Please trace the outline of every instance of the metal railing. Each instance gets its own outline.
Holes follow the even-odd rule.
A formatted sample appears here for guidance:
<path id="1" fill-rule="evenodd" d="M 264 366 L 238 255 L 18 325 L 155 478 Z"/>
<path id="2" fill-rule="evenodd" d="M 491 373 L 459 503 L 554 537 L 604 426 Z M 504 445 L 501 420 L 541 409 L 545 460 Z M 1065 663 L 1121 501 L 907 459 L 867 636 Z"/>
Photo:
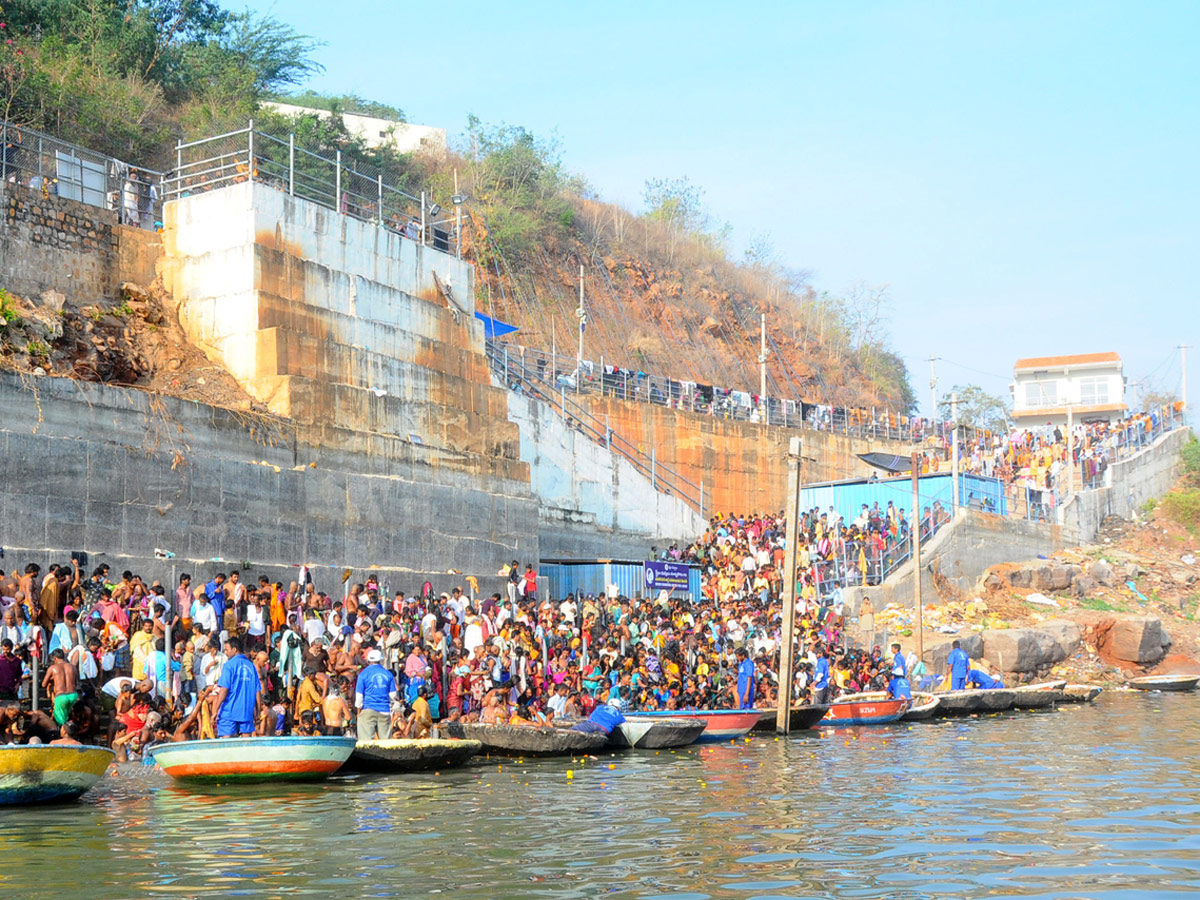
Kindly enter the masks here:
<path id="1" fill-rule="evenodd" d="M 385 181 L 383 172 L 365 164 L 347 165 L 338 150 L 332 158 L 309 151 L 298 145 L 292 133 L 283 138 L 255 130 L 252 121 L 245 129 L 176 145 L 176 170 L 165 184 L 166 200 L 180 198 L 247 181 L 255 181 L 354 218 L 385 228 L 430 248 L 461 257 L 459 208 L 452 203 L 452 215 L 423 192 L 416 197 Z"/>
<path id="2" fill-rule="evenodd" d="M 143 167 L 135 166 L 30 129 L 3 122 L 0 127 L 0 182 L 18 184 L 47 196 L 57 196 L 118 213 L 121 224 L 152 230 L 160 226 L 162 215 L 162 173 Z"/>
<path id="3" fill-rule="evenodd" d="M 547 404 L 563 417 L 567 426 L 626 459 L 640 473 L 649 479 L 654 490 L 681 498 L 702 517 L 707 517 L 704 483 L 698 485 L 669 466 L 659 463 L 653 446 L 647 453 L 642 447 L 618 434 L 603 420 L 579 403 L 563 384 L 556 385 L 542 377 L 535 367 L 528 367 L 518 358 L 508 356 L 507 347 L 495 341 L 487 341 L 486 351 L 491 371 L 511 390 L 531 396 Z"/>
<path id="4" fill-rule="evenodd" d="M 583 360 L 507 342 L 493 341 L 533 377 L 575 395 L 588 394 L 646 403 L 732 420 L 795 428 L 806 428 L 863 438 L 909 442 L 921 439 L 919 431 L 914 431 L 905 418 L 885 410 L 863 410 L 807 404 L 796 400 L 774 397 L 761 397 L 749 393 L 605 365 L 604 361 Z"/>

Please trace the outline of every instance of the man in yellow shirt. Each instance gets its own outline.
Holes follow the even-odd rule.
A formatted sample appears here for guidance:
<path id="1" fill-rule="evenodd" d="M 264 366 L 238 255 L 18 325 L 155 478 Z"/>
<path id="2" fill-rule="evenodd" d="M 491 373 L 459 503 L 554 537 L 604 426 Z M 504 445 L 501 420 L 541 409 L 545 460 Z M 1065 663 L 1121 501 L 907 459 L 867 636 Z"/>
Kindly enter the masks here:
<path id="1" fill-rule="evenodd" d="M 146 659 L 154 644 L 153 619 L 147 618 L 143 622 L 140 630 L 131 637 L 130 646 L 132 676 L 135 680 L 140 681 L 145 678 L 145 665 Z"/>

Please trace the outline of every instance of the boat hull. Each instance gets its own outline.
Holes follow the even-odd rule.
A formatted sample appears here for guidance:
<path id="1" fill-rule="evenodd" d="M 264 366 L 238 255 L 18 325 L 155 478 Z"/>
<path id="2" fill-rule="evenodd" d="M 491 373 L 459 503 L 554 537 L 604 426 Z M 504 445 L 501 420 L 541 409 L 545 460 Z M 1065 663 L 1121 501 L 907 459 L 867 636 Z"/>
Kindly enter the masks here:
<path id="1" fill-rule="evenodd" d="M 909 707 L 909 702 L 905 699 L 894 699 L 890 700 L 835 700 L 819 725 L 825 727 L 855 726 L 889 724 L 900 720 Z"/>
<path id="2" fill-rule="evenodd" d="M 0 805 L 29 804 L 72 800 L 78 798 L 101 779 L 114 758 L 113 752 L 107 748 L 84 745 L 47 745 L 19 746 L 0 746 Z"/>
<path id="3" fill-rule="evenodd" d="M 345 771 L 374 772 L 401 772 L 438 770 L 460 766 L 482 750 L 482 743 L 476 740 L 404 739 L 390 739 L 374 741 L 358 741 L 345 767 Z"/>
<path id="4" fill-rule="evenodd" d="M 1064 690 L 1060 688 L 1045 688 L 1034 686 L 1014 689 L 1014 696 L 1013 709 L 1031 709 L 1050 708 L 1061 702 L 1064 696 Z"/>
<path id="5" fill-rule="evenodd" d="M 938 693 L 939 703 L 937 713 L 944 716 L 967 715 L 975 713 L 995 712 L 1010 709 L 1015 701 L 1015 691 L 1007 688 L 979 689 Z"/>
<path id="6" fill-rule="evenodd" d="M 705 728 L 694 743 L 717 743 L 735 739 L 746 734 L 757 725 L 762 714 L 762 710 L 750 709 L 748 710 L 667 710 L 636 713 L 637 718 L 665 718 L 699 720 L 705 722 Z"/>
<path id="7" fill-rule="evenodd" d="M 913 696 L 909 707 L 902 716 L 900 721 L 915 721 L 929 719 L 934 715 L 940 703 L 937 695 L 926 692 L 913 692 Z M 880 691 L 876 692 L 866 692 L 842 696 L 838 701 L 881 701 L 889 699 L 887 692 Z"/>
<path id="8" fill-rule="evenodd" d="M 1102 692 L 1101 686 L 1086 684 L 1068 684 L 1064 689 L 1064 701 L 1077 703 L 1090 702 Z"/>
<path id="9" fill-rule="evenodd" d="M 342 767 L 353 751 L 356 743 L 353 737 L 323 736 L 305 737 L 279 737 L 223 738 L 156 745 L 151 751 L 155 762 L 172 778 L 189 782 L 231 782 L 307 781 L 324 779 Z"/>
<path id="10" fill-rule="evenodd" d="M 641 749 L 670 749 L 684 747 L 695 743 L 707 726 L 702 722 L 692 719 L 673 718 L 669 719 L 645 719 L 635 715 L 631 715 L 611 733 L 609 742 L 611 746 Z"/>
<path id="11" fill-rule="evenodd" d="M 608 741 L 608 734 L 576 731 L 570 729 L 545 726 L 519 726 L 476 723 L 447 723 L 438 727 L 451 737 L 482 742 L 483 752 L 511 756 L 560 756 L 592 753 L 603 749 Z"/>
<path id="12" fill-rule="evenodd" d="M 1200 680 L 1200 676 L 1192 676 L 1149 676 L 1133 679 L 1128 684 L 1131 689 L 1145 691 L 1188 692 L 1195 690 Z"/>

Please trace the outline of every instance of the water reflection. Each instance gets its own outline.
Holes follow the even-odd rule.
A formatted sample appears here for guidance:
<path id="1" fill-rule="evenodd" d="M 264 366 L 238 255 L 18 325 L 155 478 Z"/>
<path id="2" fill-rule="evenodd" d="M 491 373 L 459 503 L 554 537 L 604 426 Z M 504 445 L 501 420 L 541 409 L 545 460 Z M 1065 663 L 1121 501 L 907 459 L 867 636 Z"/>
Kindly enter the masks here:
<path id="1" fill-rule="evenodd" d="M 285 788 L 257 786 L 195 791 L 175 786 L 159 773 L 128 766 L 75 806 L 0 812 L 0 892 L 21 898 L 62 897 L 61 872 L 86 873 L 86 895 L 96 900 L 144 895 L 289 897 L 437 895 L 489 898 L 698 897 L 972 898 L 994 896 L 1111 898 L 1193 892 L 1200 886 L 1200 792 L 1191 748 L 1200 733 L 1194 714 L 1200 697 L 1104 695 L 1094 706 L 1037 714 L 817 733 L 669 752 L 603 757 L 597 762 L 483 760 L 465 770 L 397 778 L 347 777 Z"/>

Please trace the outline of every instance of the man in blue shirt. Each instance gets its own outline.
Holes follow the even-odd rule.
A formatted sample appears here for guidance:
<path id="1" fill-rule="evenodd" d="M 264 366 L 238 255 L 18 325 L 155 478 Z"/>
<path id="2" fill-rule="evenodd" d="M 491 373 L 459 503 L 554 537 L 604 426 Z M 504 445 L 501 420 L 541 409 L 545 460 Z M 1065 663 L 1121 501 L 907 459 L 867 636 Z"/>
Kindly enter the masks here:
<path id="1" fill-rule="evenodd" d="M 357 740 L 385 740 L 391 737 L 391 703 L 397 699 L 398 689 L 396 680 L 392 672 L 382 666 L 382 652 L 374 647 L 367 652 L 368 666 L 359 674 L 356 684 L 355 704 L 358 711 Z"/>
<path id="2" fill-rule="evenodd" d="M 830 685 L 830 667 L 826 651 L 823 645 L 819 645 L 816 649 L 817 661 L 814 671 L 813 684 L 813 704 L 822 705 L 829 703 Z"/>
<path id="3" fill-rule="evenodd" d="M 967 678 L 967 683 L 974 687 L 981 689 L 997 689 L 1004 688 L 1003 681 L 998 677 L 993 677 L 982 671 L 973 669 L 969 671 Z"/>
<path id="4" fill-rule="evenodd" d="M 229 637 L 225 643 L 226 660 L 219 678 L 216 705 L 216 715 L 217 737 L 231 737 L 239 735 L 253 735 L 255 731 L 256 708 L 261 690 L 261 683 L 257 669 L 251 661 L 241 654 L 243 649 L 241 638 L 235 635 Z"/>
<path id="5" fill-rule="evenodd" d="M 744 709 L 752 708 L 755 696 L 756 683 L 756 671 L 754 663 L 748 657 L 746 649 L 739 649 L 736 654 L 738 659 L 737 682 L 737 687 L 739 708 Z"/>
<path id="6" fill-rule="evenodd" d="M 625 717 L 613 703 L 617 701 L 618 697 L 615 688 L 610 691 L 602 692 L 598 698 L 600 702 L 587 719 L 574 725 L 572 730 L 589 733 L 597 733 L 610 734 L 614 728 L 625 722 Z"/>
<path id="7" fill-rule="evenodd" d="M 215 612 L 217 624 L 217 631 L 224 630 L 224 615 L 226 604 L 226 595 L 223 587 L 226 577 L 224 573 L 217 573 L 213 579 L 204 585 L 204 592 Z"/>
<path id="8" fill-rule="evenodd" d="M 956 640 L 952 644 L 952 649 L 948 657 L 947 663 L 950 671 L 951 690 L 962 690 L 966 688 L 969 665 L 969 656 L 960 648 L 960 642 Z"/>
<path id="9" fill-rule="evenodd" d="M 891 677 L 888 687 L 888 692 L 891 697 L 898 698 L 912 699 L 911 687 L 907 678 L 907 663 L 901 652 L 901 645 L 893 642 L 891 649 L 894 655 L 892 664 Z"/>

